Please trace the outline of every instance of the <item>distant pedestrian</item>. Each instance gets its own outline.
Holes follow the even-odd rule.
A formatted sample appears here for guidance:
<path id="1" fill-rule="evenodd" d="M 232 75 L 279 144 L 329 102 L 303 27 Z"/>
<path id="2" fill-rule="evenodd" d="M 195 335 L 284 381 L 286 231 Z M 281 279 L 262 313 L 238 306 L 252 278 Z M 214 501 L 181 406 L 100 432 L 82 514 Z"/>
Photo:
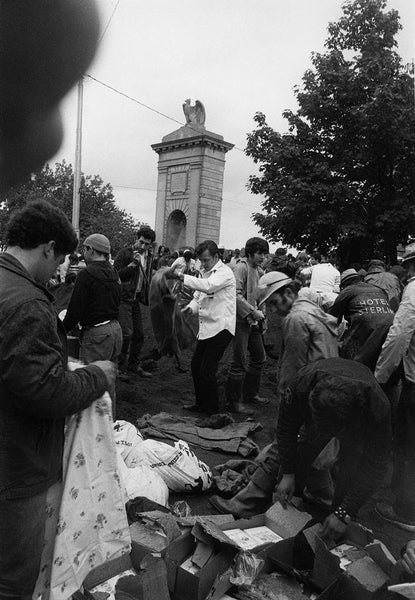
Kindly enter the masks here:
<path id="1" fill-rule="evenodd" d="M 142 377 L 152 377 L 151 373 L 142 369 L 140 356 L 144 340 L 144 334 L 141 310 L 141 304 L 148 305 L 149 301 L 149 289 L 153 268 L 153 261 L 152 246 L 155 239 L 155 233 L 149 226 L 143 226 L 137 232 L 137 242 L 131 247 L 121 249 L 114 261 L 114 266 L 122 282 L 122 290 L 119 319 L 123 335 L 123 342 L 120 360 L 120 369 L 130 371 Z"/>
<path id="2" fill-rule="evenodd" d="M 381 259 L 372 259 L 368 265 L 368 271 L 364 279 L 365 282 L 376 285 L 385 291 L 389 299 L 390 305 L 394 312 L 396 312 L 398 308 L 401 296 L 402 290 L 400 281 L 397 275 L 386 271 L 385 264 Z"/>
<path id="3" fill-rule="evenodd" d="M 310 289 L 316 291 L 319 297 L 319 305 L 326 311 L 331 307 L 340 291 L 340 273 L 337 268 L 333 265 L 333 257 L 327 256 L 322 256 L 320 263 L 314 265 L 312 270 L 310 284 Z"/>

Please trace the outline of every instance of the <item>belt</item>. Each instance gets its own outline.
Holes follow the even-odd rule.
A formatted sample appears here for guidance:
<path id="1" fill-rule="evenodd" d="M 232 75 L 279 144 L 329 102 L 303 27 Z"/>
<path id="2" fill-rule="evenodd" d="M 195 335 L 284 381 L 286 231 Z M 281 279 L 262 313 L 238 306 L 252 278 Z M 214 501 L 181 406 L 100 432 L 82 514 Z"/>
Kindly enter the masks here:
<path id="1" fill-rule="evenodd" d="M 108 324 L 112 321 L 108 320 L 106 320 L 106 321 L 93 325 L 93 327 L 97 327 Z"/>

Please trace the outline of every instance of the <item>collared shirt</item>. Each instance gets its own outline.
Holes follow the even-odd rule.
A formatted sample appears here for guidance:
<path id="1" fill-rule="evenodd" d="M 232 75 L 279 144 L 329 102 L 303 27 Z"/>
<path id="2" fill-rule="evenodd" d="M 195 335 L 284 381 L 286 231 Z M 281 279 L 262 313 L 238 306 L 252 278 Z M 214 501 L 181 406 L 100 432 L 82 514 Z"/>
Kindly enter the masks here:
<path id="1" fill-rule="evenodd" d="M 379 383 L 386 383 L 399 365 L 402 358 L 404 368 L 405 376 L 408 380 L 415 383 L 415 277 L 411 277 L 405 287 L 400 305 L 395 315 L 392 326 L 389 331 L 376 365 L 375 376 Z"/>
<path id="2" fill-rule="evenodd" d="M 136 294 L 140 292 L 143 286 L 144 273 L 146 272 L 147 262 L 148 252 L 146 251 L 142 253 L 140 253 L 139 257 L 141 265 L 141 268 L 139 265 L 139 273 L 136 290 Z"/>
<path id="3" fill-rule="evenodd" d="M 339 293 L 340 289 L 340 272 L 330 263 L 315 264 L 312 270 L 311 277 L 310 288 L 320 292 Z"/>
<path id="4" fill-rule="evenodd" d="M 220 260 L 219 260 L 210 271 L 202 271 L 202 278 L 198 278 L 184 274 L 184 285 L 195 291 L 193 299 L 189 304 L 193 313 L 199 315 L 199 329 L 198 338 L 202 340 L 213 337 L 223 330 L 227 330 L 234 336 L 236 323 L 236 286 L 235 277 L 231 269 Z"/>

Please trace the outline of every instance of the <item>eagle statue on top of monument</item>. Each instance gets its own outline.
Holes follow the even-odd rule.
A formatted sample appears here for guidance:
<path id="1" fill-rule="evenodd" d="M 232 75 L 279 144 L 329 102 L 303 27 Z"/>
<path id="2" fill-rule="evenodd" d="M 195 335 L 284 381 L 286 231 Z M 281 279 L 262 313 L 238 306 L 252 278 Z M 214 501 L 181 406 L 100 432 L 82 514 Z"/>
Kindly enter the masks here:
<path id="1" fill-rule="evenodd" d="M 204 126 L 206 117 L 206 114 L 204 106 L 198 99 L 192 107 L 191 103 L 191 99 L 186 99 L 183 105 L 183 110 L 186 120 L 186 125 L 198 125 Z"/>

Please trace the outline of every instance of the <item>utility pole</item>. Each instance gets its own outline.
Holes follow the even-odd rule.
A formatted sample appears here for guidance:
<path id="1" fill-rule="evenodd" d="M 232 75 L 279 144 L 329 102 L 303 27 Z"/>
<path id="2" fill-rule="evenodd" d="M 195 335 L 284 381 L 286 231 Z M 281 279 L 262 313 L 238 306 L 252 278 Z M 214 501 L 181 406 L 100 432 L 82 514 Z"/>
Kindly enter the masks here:
<path id="1" fill-rule="evenodd" d="M 76 142 L 75 156 L 74 171 L 73 192 L 72 224 L 79 239 L 80 231 L 79 225 L 80 207 L 80 197 L 81 175 L 81 162 L 82 140 L 82 123 L 83 101 L 83 77 L 81 77 L 78 82 L 78 94 L 77 117 Z"/>

